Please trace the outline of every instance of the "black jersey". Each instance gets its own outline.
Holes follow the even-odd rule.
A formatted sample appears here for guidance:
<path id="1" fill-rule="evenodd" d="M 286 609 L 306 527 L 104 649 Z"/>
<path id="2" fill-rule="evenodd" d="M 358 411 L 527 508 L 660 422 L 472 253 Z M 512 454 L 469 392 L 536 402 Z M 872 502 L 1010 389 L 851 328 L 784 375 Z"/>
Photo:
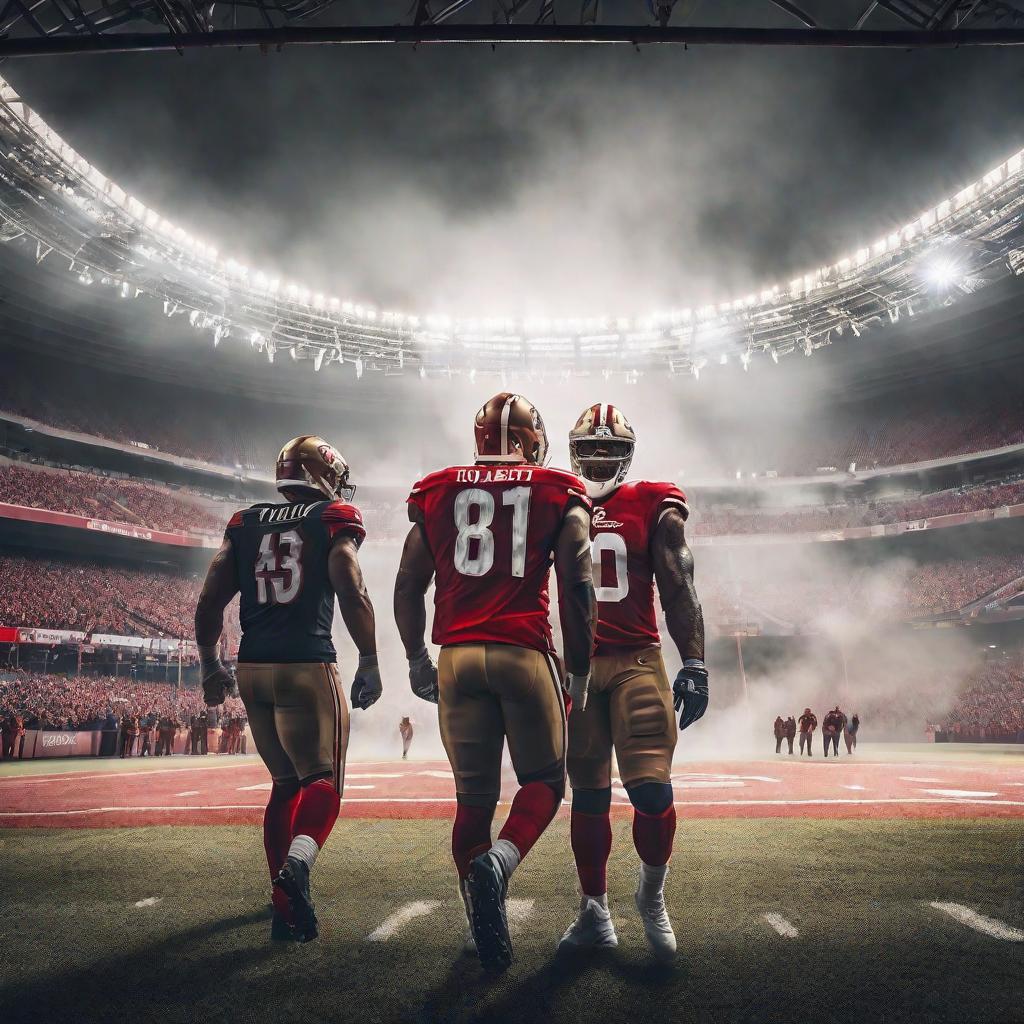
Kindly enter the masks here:
<path id="1" fill-rule="evenodd" d="M 340 534 L 352 536 L 360 543 L 366 535 L 358 509 L 348 503 L 324 501 L 314 502 L 261 503 L 234 514 L 225 532 L 232 544 L 240 589 L 240 623 L 242 631 L 238 662 L 277 663 L 332 662 L 337 661 L 332 635 L 335 594 L 328 574 L 328 555 L 333 539 Z"/>

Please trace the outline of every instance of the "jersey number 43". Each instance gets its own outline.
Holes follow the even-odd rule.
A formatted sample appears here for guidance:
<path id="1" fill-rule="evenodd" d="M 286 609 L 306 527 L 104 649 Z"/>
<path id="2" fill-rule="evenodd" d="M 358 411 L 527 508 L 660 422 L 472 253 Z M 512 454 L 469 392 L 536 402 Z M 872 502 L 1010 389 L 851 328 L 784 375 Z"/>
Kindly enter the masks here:
<path id="1" fill-rule="evenodd" d="M 297 530 L 267 533 L 262 538 L 254 569 L 258 604 L 290 604 L 298 595 L 302 586 L 302 569 L 301 556 L 303 539 Z"/>

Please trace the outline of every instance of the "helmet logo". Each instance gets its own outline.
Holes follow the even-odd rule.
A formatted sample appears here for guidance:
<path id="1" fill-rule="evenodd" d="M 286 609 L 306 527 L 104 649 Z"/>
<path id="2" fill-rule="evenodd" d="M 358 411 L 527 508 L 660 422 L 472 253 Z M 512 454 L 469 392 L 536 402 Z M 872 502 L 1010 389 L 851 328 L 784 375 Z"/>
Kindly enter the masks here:
<path id="1" fill-rule="evenodd" d="M 595 428 L 594 432 L 594 436 L 599 437 L 609 437 L 613 436 L 613 432 L 611 428 L 602 425 Z"/>
<path id="2" fill-rule="evenodd" d="M 321 457 L 327 465 L 332 466 L 339 460 L 339 453 L 331 446 L 325 443 L 320 445 L 317 450 Z"/>

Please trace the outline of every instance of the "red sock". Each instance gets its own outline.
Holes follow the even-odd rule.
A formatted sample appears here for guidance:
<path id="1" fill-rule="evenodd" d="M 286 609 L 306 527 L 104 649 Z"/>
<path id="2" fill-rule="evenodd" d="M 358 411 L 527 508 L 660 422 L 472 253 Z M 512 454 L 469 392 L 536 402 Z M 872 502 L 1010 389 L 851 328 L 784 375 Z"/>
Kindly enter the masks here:
<path id="1" fill-rule="evenodd" d="M 297 784 L 282 786 L 275 782 L 264 815 L 264 844 L 271 881 L 276 877 L 285 860 L 292 836 L 292 822 L 300 791 Z M 291 915 L 288 900 L 282 890 L 275 887 L 271 890 L 274 908 L 280 913 Z"/>
<path id="2" fill-rule="evenodd" d="M 638 810 L 634 810 L 633 828 L 633 837 L 636 850 L 644 864 L 654 867 L 666 865 L 671 856 L 676 825 L 676 814 L 674 806 L 670 804 L 662 813 L 655 815 L 646 814 Z"/>
<path id="3" fill-rule="evenodd" d="M 597 814 L 582 813 L 574 810 L 571 814 L 571 843 L 583 895 L 599 897 L 607 893 L 607 863 L 611 852 L 612 836 L 609 813 Z"/>
<path id="4" fill-rule="evenodd" d="M 470 862 L 477 856 L 491 846 L 491 825 L 494 813 L 494 805 L 486 806 L 477 806 L 458 803 L 452 834 L 452 853 L 460 880 L 467 878 Z"/>
<path id="5" fill-rule="evenodd" d="M 531 782 L 521 787 L 513 800 L 509 815 L 499 835 L 499 839 L 507 840 L 513 843 L 519 851 L 520 859 L 524 858 L 556 814 L 561 799 L 552 787 L 542 782 Z"/>
<path id="6" fill-rule="evenodd" d="M 334 826 L 340 810 L 340 798 L 331 779 L 319 779 L 301 789 L 292 824 L 292 837 L 303 835 L 310 837 L 322 849 Z"/>

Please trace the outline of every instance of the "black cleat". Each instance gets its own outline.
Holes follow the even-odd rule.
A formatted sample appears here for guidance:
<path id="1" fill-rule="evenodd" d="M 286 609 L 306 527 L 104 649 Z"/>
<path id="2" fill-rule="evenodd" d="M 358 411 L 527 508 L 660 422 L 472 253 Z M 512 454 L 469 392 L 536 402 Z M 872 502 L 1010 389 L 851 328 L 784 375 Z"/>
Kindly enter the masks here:
<path id="1" fill-rule="evenodd" d="M 309 870 L 304 861 L 289 856 L 273 884 L 281 889 L 288 897 L 294 920 L 293 931 L 295 941 L 305 943 L 318 937 L 318 924 L 309 890 Z"/>
<path id="2" fill-rule="evenodd" d="M 295 931 L 291 923 L 282 915 L 275 911 L 272 916 L 271 933 L 270 937 L 272 942 L 291 942 L 296 941 Z"/>
<path id="3" fill-rule="evenodd" d="M 488 852 L 473 859 L 466 883 L 466 891 L 469 899 L 471 927 L 481 965 L 487 970 L 504 971 L 512 964 L 513 956 L 509 933 L 505 902 L 507 891 L 507 881 L 499 861 Z"/>

